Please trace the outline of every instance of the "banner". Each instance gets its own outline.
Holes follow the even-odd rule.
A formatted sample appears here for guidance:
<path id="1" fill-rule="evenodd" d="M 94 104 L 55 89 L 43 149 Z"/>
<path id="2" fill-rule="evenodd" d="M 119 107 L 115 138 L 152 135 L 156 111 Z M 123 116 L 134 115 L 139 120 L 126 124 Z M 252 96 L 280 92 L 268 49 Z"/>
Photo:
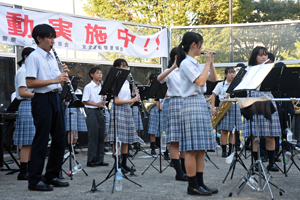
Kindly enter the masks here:
<path id="1" fill-rule="evenodd" d="M 36 46 L 35 42 L 31 35 L 32 29 L 39 24 L 50 24 L 56 31 L 55 48 L 59 48 L 73 50 L 89 51 L 112 52 L 122 53 L 131 56 L 145 58 L 168 57 L 168 46 L 167 29 L 164 29 L 152 35 L 146 36 L 140 36 L 134 33 L 121 23 L 117 21 L 102 21 L 77 18 L 66 15 L 55 13 L 47 13 L 24 10 L 0 6 L 0 43 L 23 46 Z"/>

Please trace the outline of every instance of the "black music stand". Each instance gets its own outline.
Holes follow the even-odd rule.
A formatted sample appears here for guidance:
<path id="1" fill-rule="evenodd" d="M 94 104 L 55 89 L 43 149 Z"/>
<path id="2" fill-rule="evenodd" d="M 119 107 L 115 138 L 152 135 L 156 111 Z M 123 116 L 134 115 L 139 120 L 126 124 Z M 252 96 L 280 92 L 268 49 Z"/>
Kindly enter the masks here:
<path id="1" fill-rule="evenodd" d="M 238 148 L 237 139 L 239 137 L 237 127 L 236 129 L 237 120 L 236 122 L 237 115 L 236 117 L 237 108 L 236 106 L 237 102 L 233 102 L 235 107 L 235 127 L 233 127 L 233 131 L 236 139 L 234 153 L 233 159 L 231 163 L 228 171 L 222 183 L 224 183 L 228 176 L 231 170 L 232 170 L 231 177 L 232 180 L 233 176 L 237 162 L 241 164 L 246 171 L 247 171 L 247 168 L 241 158 L 240 155 L 245 147 L 244 145 L 242 149 L 239 154 L 238 152 Z M 231 97 L 244 97 L 245 93 L 246 92 L 241 92 L 233 93 L 234 88 L 241 82 L 243 78 L 247 71 L 243 68 L 241 68 L 238 73 L 235 77 L 230 85 L 227 90 L 226 93 L 229 93 Z"/>
<path id="2" fill-rule="evenodd" d="M 263 191 L 263 190 L 267 184 L 269 191 L 273 200 L 273 194 L 271 190 L 270 185 L 271 185 L 278 189 L 280 196 L 285 191 L 278 187 L 275 181 L 268 171 L 266 171 L 264 166 L 261 160 L 260 153 L 260 139 L 258 121 L 258 114 L 263 115 L 267 120 L 273 121 L 271 116 L 276 110 L 271 101 L 263 101 L 261 102 L 255 102 L 249 106 L 241 109 L 242 114 L 246 119 L 250 120 L 250 126 L 251 138 L 253 137 L 252 132 L 252 126 L 253 116 L 256 115 L 256 126 L 257 138 L 256 136 L 258 151 L 258 159 L 253 163 L 253 156 L 252 156 L 250 168 L 240 180 L 238 184 L 231 191 L 229 194 L 230 198 L 234 189 L 240 184 L 239 188 L 238 195 L 247 183 L 252 189 L 259 191 Z M 266 76 L 259 78 L 263 78 L 260 87 L 260 91 L 268 91 L 272 90 L 273 85 L 272 83 L 280 81 L 280 74 L 282 70 L 279 70 L 279 67 L 274 67 L 275 65 L 273 67 Z M 252 178 L 252 175 L 258 175 L 259 180 L 258 181 L 254 178 Z M 253 172 L 257 164 L 258 168 L 258 173 Z M 251 88 L 244 91 L 249 91 L 251 97 Z M 262 186 L 262 179 L 266 180 Z M 251 151 L 253 145 L 251 141 Z M 273 183 L 269 181 L 272 179 Z M 279 87 L 277 85 L 274 87 Z M 250 86 L 254 86 L 250 84 Z"/>
<path id="3" fill-rule="evenodd" d="M 161 84 L 158 80 L 157 82 L 157 77 L 154 77 L 150 87 L 149 92 L 147 96 L 147 98 L 155 98 L 156 100 L 164 98 L 167 91 L 167 87 L 166 83 Z M 162 154 L 161 153 L 161 146 L 160 144 L 159 153 L 153 160 L 145 170 L 142 174 L 143 175 L 150 167 L 151 166 L 155 169 L 160 173 L 161 173 L 167 169 L 170 165 L 170 162 L 168 161 L 167 160 L 168 164 L 162 171 L 161 158 Z M 156 160 L 159 156 L 160 165 L 160 169 L 157 169 L 153 164 Z M 159 109 L 159 121 L 158 128 L 159 132 L 161 132 L 160 127 L 160 118 L 161 112 Z"/>
<path id="4" fill-rule="evenodd" d="M 64 83 L 60 96 L 61 100 L 64 101 L 62 100 L 69 101 L 73 101 L 73 99 L 72 95 L 70 91 L 70 89 L 67 83 L 65 81 L 65 85 Z M 79 81 L 80 83 L 80 78 L 75 76 L 69 76 L 69 78 L 71 82 L 72 86 L 74 90 L 74 93 L 77 89 Z"/>
<path id="5" fill-rule="evenodd" d="M 4 121 L 3 123 L 1 119 L 0 124 L 1 130 L 0 130 L 2 134 L 1 135 L 1 141 L 0 139 L 1 145 L 1 150 L 3 150 L 2 145 L 10 155 L 18 167 L 19 169 L 11 169 L 8 164 L 7 164 L 3 158 L 3 151 L 0 156 L 2 156 L 3 162 L 1 162 L 1 164 L 4 163 L 4 165 L 8 168 L 6 169 L 1 169 L 1 171 L 11 171 L 6 174 L 12 174 L 20 171 L 20 164 L 19 163 L 13 154 L 10 149 L 6 144 L 7 143 L 2 141 L 3 137 L 3 133 L 5 133 L 9 132 L 10 133 L 4 135 L 7 135 L 12 136 L 15 129 L 14 124 L 14 122 L 10 121 L 8 122 L 5 130 L 3 132 Z M 6 111 L 2 114 L 9 113 L 7 114 L 11 114 L 13 113 L 17 115 L 18 108 L 21 101 L 16 98 L 15 98 L 8 107 Z M 2 119 L 2 115 L 1 113 L 1 117 Z M 15 120 L 16 119 L 12 120 L 15 121 Z"/>
<path id="6" fill-rule="evenodd" d="M 118 96 L 120 90 L 123 84 L 127 78 L 130 71 L 122 69 L 113 67 L 111 67 L 109 72 L 105 80 L 99 95 L 103 95 L 112 96 L 113 100 L 113 105 L 116 105 L 115 104 L 115 96 Z M 95 183 L 95 179 L 93 179 L 93 181 L 91 191 L 93 192 L 97 191 L 97 187 L 113 176 L 114 176 L 112 191 L 113 194 L 115 183 L 117 170 L 118 168 L 118 163 L 116 162 L 116 158 L 113 166 L 109 173 L 104 180 L 96 185 Z M 114 107 L 113 111 L 114 127 L 114 135 L 115 153 L 117 153 L 116 129 L 115 108 L 115 106 Z M 129 181 L 141 187 L 143 187 L 141 185 L 131 180 L 122 172 L 124 178 Z"/>
<path id="7" fill-rule="evenodd" d="M 70 142 L 69 147 L 69 152 L 67 153 L 68 155 L 64 160 L 62 164 L 63 165 L 68 159 L 69 157 L 69 164 L 70 174 L 69 174 L 65 171 L 62 169 L 63 172 L 71 178 L 72 181 L 73 179 L 73 174 L 72 169 L 73 171 L 72 163 L 72 159 L 74 159 L 74 162 L 78 165 L 80 164 L 76 159 L 73 144 L 71 138 L 72 125 L 71 124 L 71 115 L 75 113 L 70 112 L 70 109 L 69 111 L 69 132 L 70 130 L 69 138 Z M 76 95 L 79 100 L 74 102 L 70 101 L 68 108 L 77 108 L 84 107 L 83 103 L 82 102 L 82 95 Z M 85 170 L 84 170 L 82 166 L 82 170 L 87 177 L 88 175 Z"/>

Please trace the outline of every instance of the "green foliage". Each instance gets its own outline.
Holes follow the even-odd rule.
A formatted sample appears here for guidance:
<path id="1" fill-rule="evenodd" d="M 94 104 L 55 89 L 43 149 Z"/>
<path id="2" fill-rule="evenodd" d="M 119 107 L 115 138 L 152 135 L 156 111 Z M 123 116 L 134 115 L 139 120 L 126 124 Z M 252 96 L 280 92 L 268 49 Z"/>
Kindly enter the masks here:
<path id="1" fill-rule="evenodd" d="M 299 20 L 300 18 L 300 4 L 299 0 L 258 0 L 260 1 L 255 1 L 253 2 L 254 8 L 252 14 L 248 17 L 250 18 L 245 17 L 245 21 L 250 22 L 257 22 L 278 21 L 283 21 L 288 19 L 291 20 Z"/>
<path id="2" fill-rule="evenodd" d="M 12 45 L 4 44 L 0 43 L 0 52 L 2 52 L 13 53 L 14 51 L 14 46 Z"/>

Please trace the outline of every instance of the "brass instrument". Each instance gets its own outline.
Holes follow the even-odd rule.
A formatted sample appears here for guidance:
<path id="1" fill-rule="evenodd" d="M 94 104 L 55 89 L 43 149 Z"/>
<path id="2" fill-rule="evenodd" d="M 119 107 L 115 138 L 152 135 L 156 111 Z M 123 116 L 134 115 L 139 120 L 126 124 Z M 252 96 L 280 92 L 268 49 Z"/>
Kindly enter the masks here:
<path id="1" fill-rule="evenodd" d="M 212 116 L 212 118 L 211 119 L 213 128 L 215 128 L 217 124 L 218 124 L 225 114 L 229 109 L 231 107 L 232 103 L 233 102 L 222 102 L 221 104 L 216 111 L 217 112 L 216 116 Z M 228 99 L 230 96 L 230 94 L 228 94 L 225 99 Z"/>
<path id="2" fill-rule="evenodd" d="M 149 99 L 150 102 L 149 102 L 145 100 L 144 101 L 145 108 L 150 115 L 150 112 L 153 106 L 156 106 L 156 101 L 152 98 Z"/>
<path id="3" fill-rule="evenodd" d="M 297 105 L 300 105 L 300 101 L 292 101 L 294 108 L 295 114 L 300 114 L 300 107 Z"/>

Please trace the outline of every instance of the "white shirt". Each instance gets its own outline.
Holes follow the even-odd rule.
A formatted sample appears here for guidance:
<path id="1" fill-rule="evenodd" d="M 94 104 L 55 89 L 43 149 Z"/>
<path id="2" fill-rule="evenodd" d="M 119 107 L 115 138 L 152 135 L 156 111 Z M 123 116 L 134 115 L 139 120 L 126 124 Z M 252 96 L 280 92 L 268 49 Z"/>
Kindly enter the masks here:
<path id="1" fill-rule="evenodd" d="M 170 73 L 168 75 L 164 80 L 165 81 L 161 81 L 161 83 L 166 82 L 168 88 L 167 91 L 168 96 L 171 97 L 180 96 L 180 70 L 181 69 L 177 68 Z M 167 69 L 165 71 L 169 70 L 171 69 Z"/>
<path id="2" fill-rule="evenodd" d="M 99 86 L 92 80 L 90 83 L 85 86 L 83 91 L 82 102 L 85 101 L 90 101 L 96 103 L 98 103 L 103 100 L 102 99 L 101 95 L 99 95 L 100 91 L 101 91 L 102 87 L 101 83 L 99 83 Z M 98 108 L 97 106 L 87 105 L 83 105 L 87 108 Z"/>
<path id="3" fill-rule="evenodd" d="M 229 93 L 226 93 L 227 90 L 230 85 L 227 81 L 227 80 L 223 81 L 222 81 L 217 84 L 213 91 L 213 93 L 217 95 L 217 97 L 218 95 L 220 100 L 224 100 Z"/>
<path id="4" fill-rule="evenodd" d="M 121 100 L 130 100 L 131 98 L 130 84 L 128 80 L 125 80 L 125 81 L 121 89 L 120 90 L 119 95 L 118 93 L 118 98 Z"/>
<path id="5" fill-rule="evenodd" d="M 13 102 L 16 97 L 16 92 L 13 92 L 11 95 L 11 102 Z"/>
<path id="6" fill-rule="evenodd" d="M 19 88 L 22 87 L 26 87 L 26 90 L 31 92 L 34 90 L 32 89 L 28 89 L 26 83 L 26 69 L 24 64 L 22 64 L 22 65 L 18 70 L 15 76 L 15 81 L 14 79 L 15 84 L 16 98 L 19 100 L 25 99 L 29 99 L 29 100 L 32 98 L 25 98 L 20 96 L 19 92 Z"/>
<path id="7" fill-rule="evenodd" d="M 205 93 L 207 89 L 206 86 L 206 82 L 203 87 L 199 86 L 195 83 L 194 82 L 201 74 L 204 69 L 204 66 L 200 66 L 200 65 L 197 60 L 192 57 L 186 54 L 186 58 L 180 63 L 180 77 L 181 83 L 180 90 L 180 94 L 182 97 L 186 97 L 196 95 L 201 93 Z"/>
<path id="8" fill-rule="evenodd" d="M 29 55 L 25 61 L 26 73 L 26 77 L 32 77 L 37 79 L 38 80 L 48 80 L 56 78 L 57 76 L 61 74 L 56 60 L 53 55 L 49 52 L 49 53 L 38 47 L 37 47 L 35 51 L 34 51 Z M 42 87 L 36 88 L 33 90 L 37 93 L 46 93 L 51 91 L 52 90 L 56 89 L 61 90 L 61 85 L 59 84 L 52 84 Z"/>

